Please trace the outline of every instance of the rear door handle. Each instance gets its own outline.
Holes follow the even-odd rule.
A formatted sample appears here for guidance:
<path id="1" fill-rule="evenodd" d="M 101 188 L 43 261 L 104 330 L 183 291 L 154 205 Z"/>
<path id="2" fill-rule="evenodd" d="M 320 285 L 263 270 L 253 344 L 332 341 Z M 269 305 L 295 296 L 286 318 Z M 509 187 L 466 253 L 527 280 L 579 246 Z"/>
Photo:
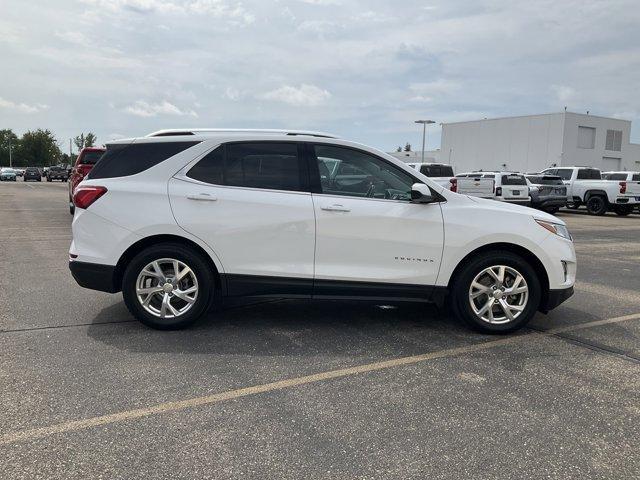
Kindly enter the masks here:
<path id="1" fill-rule="evenodd" d="M 333 204 L 335 205 L 330 205 L 321 207 L 321 210 L 328 211 L 346 212 L 350 212 L 350 209 L 343 206 L 344 205 L 337 204 Z"/>
<path id="2" fill-rule="evenodd" d="M 190 194 L 186 196 L 187 199 L 201 201 L 216 201 L 217 197 L 211 195 L 206 193 L 200 193 L 198 194 Z"/>

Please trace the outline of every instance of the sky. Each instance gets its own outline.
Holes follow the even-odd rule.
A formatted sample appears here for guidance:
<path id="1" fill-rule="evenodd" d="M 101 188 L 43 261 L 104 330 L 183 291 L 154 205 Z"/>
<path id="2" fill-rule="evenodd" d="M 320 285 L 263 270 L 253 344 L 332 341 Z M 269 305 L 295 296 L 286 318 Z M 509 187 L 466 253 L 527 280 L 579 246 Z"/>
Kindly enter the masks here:
<path id="1" fill-rule="evenodd" d="M 430 118 L 437 123 L 428 127 L 428 150 L 439 147 L 441 122 L 554 112 L 564 109 L 633 120 L 632 141 L 640 142 L 640 11 L 637 0 L 488 0 L 409 0 L 405 1 L 359 0 L 183 0 L 0 0 L 0 128 L 11 128 L 19 134 L 38 127 L 52 130 L 66 151 L 70 137 L 93 130 L 100 143 L 113 139 L 143 135 L 159 129 L 193 127 L 286 128 L 326 131 L 388 151 L 409 141 L 417 151 L 421 146 L 421 128 L 413 120 Z"/>

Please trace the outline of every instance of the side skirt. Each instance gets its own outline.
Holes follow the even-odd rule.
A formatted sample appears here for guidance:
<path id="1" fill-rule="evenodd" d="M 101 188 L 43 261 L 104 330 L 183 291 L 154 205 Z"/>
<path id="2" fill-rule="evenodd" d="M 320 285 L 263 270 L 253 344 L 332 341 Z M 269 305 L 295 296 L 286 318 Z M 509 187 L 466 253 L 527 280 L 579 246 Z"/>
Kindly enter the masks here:
<path id="1" fill-rule="evenodd" d="M 252 275 L 224 274 L 222 278 L 224 296 L 230 297 L 296 298 L 319 299 L 339 299 L 389 301 L 434 302 L 441 305 L 447 293 L 447 288 L 443 287 L 424 285 L 333 280 L 309 279 L 290 277 L 258 276 Z"/>

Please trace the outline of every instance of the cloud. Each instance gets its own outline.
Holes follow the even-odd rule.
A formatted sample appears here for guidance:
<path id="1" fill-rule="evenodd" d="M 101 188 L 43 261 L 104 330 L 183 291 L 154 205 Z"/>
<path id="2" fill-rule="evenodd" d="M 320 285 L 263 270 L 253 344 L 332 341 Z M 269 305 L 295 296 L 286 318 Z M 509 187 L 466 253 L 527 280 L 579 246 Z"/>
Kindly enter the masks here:
<path id="1" fill-rule="evenodd" d="M 563 85 L 552 85 L 552 89 L 555 93 L 557 98 L 560 102 L 564 102 L 567 103 L 572 101 L 576 99 L 577 93 L 575 89 L 569 86 Z"/>
<path id="2" fill-rule="evenodd" d="M 188 0 L 184 1 L 158 0 L 82 0 L 87 5 L 94 6 L 109 12 L 125 11 L 134 12 L 140 14 L 150 14 L 173 15 L 177 14 L 186 15 L 204 15 L 209 17 L 222 18 L 227 18 L 236 22 L 247 24 L 252 24 L 255 20 L 255 16 L 246 10 L 241 3 L 237 3 L 231 4 L 224 0 Z"/>
<path id="3" fill-rule="evenodd" d="M 16 103 L 12 101 L 0 97 L 0 109 L 5 109 L 27 114 L 38 113 L 43 111 L 49 109 L 49 105 L 41 104 L 30 105 L 23 103 Z"/>
<path id="4" fill-rule="evenodd" d="M 263 94 L 260 97 L 264 99 L 282 102 L 294 106 L 307 106 L 311 107 L 321 105 L 331 98 L 331 93 L 314 85 L 303 84 L 299 87 L 295 87 L 286 85 Z"/>
<path id="5" fill-rule="evenodd" d="M 198 114 L 192 110 L 183 110 L 171 103 L 165 100 L 158 103 L 149 103 L 143 100 L 139 100 L 128 106 L 123 110 L 129 114 L 141 117 L 154 117 L 160 115 L 189 116 L 198 117 Z"/>

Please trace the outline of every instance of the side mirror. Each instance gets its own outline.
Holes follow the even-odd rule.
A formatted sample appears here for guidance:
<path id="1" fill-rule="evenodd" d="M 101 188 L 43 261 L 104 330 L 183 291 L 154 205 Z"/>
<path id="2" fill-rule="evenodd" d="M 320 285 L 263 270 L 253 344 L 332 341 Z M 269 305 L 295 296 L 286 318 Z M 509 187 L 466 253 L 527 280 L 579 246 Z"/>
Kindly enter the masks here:
<path id="1" fill-rule="evenodd" d="M 411 199 L 412 203 L 430 203 L 434 202 L 434 198 L 429 187 L 427 185 L 420 183 L 416 183 L 412 185 L 411 192 Z"/>

